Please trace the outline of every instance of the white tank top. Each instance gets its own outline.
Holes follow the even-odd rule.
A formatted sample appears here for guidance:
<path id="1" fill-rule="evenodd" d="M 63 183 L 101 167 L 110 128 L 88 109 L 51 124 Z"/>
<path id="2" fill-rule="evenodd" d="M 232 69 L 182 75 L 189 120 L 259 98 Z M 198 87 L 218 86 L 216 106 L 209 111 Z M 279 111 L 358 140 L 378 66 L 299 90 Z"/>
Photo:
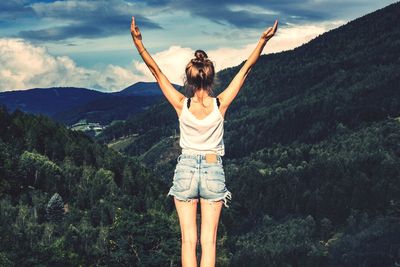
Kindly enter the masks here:
<path id="1" fill-rule="evenodd" d="M 224 128 L 223 130 L 224 119 L 218 108 L 216 98 L 213 98 L 213 111 L 204 118 L 200 119 L 196 118 L 189 110 L 187 106 L 188 98 L 185 98 L 183 108 L 179 118 L 180 136 L 180 145 L 183 154 L 198 154 L 215 153 L 221 156 L 225 154 L 223 138 Z"/>

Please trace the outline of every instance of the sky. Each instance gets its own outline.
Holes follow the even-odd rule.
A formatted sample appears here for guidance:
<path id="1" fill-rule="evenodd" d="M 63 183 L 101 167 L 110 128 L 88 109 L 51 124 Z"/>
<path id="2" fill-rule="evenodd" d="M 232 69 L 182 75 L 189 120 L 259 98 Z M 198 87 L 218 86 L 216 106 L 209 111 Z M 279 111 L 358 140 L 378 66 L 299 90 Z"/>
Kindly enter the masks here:
<path id="1" fill-rule="evenodd" d="M 203 49 L 213 62 L 217 71 L 236 65 L 247 59 L 255 47 L 263 31 L 272 25 L 277 18 L 279 22 L 278 32 L 266 45 L 262 54 L 274 53 L 295 48 L 330 30 L 345 24 L 357 18 L 396 2 L 387 0 L 219 0 L 204 0 L 200 1 L 182 0 L 150 0 L 146 1 L 132 0 L 67 0 L 63 1 L 39 0 L 0 0 L 0 92 L 60 86 L 82 87 L 105 92 L 119 91 L 137 82 L 156 81 L 136 50 L 130 34 L 131 17 L 134 16 L 143 38 L 143 44 L 161 69 L 172 83 L 183 85 L 184 67 L 194 55 L 196 49 Z"/>

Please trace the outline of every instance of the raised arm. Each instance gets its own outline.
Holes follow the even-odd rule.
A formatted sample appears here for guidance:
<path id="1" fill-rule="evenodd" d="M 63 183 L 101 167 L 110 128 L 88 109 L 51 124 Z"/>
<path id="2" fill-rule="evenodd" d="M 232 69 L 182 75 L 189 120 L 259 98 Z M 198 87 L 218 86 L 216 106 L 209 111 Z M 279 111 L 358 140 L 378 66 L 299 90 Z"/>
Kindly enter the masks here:
<path id="1" fill-rule="evenodd" d="M 222 113 L 224 113 L 230 104 L 236 96 L 241 88 L 244 82 L 252 67 L 257 61 L 264 47 L 269 39 L 272 38 L 277 30 L 278 24 L 278 20 L 276 20 L 273 27 L 270 27 L 263 32 L 261 37 L 256 47 L 242 67 L 239 71 L 225 90 L 218 95 L 221 104 L 220 108 Z"/>
<path id="2" fill-rule="evenodd" d="M 131 33 L 133 41 L 139 53 L 146 64 L 155 78 L 167 100 L 172 104 L 175 109 L 179 109 L 181 105 L 182 100 L 185 96 L 173 87 L 173 86 L 167 78 L 162 72 L 156 63 L 145 48 L 142 42 L 142 38 L 141 33 L 138 27 L 135 23 L 135 19 L 132 15 L 131 29 Z"/>

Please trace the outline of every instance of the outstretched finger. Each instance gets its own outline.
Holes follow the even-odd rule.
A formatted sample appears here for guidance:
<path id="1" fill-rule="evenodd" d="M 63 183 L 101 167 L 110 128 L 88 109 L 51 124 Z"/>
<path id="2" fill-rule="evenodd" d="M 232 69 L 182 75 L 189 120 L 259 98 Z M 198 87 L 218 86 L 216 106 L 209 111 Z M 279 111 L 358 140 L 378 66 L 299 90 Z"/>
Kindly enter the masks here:
<path id="1" fill-rule="evenodd" d="M 278 20 L 275 20 L 275 22 L 273 28 L 274 33 L 275 32 L 277 28 L 278 24 Z"/>
<path id="2" fill-rule="evenodd" d="M 131 24 L 134 25 L 135 25 L 135 20 L 134 16 L 132 16 L 132 20 Z"/>

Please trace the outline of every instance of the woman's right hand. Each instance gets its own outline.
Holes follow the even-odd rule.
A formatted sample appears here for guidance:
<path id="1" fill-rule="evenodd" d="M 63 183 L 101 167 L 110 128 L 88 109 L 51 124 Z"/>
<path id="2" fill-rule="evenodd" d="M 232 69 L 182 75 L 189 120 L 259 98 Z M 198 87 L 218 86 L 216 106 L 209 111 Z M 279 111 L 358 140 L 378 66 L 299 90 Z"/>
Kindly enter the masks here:
<path id="1" fill-rule="evenodd" d="M 273 26 L 274 27 L 270 27 L 265 30 L 262 34 L 261 39 L 265 39 L 263 40 L 267 41 L 272 38 L 275 34 L 277 30 L 278 24 L 278 20 L 276 20 Z"/>
<path id="2" fill-rule="evenodd" d="M 140 41 L 142 40 L 142 36 L 140 31 L 138 27 L 135 23 L 135 19 L 134 16 L 132 16 L 131 29 L 130 29 L 132 37 L 134 42 L 136 41 Z"/>

